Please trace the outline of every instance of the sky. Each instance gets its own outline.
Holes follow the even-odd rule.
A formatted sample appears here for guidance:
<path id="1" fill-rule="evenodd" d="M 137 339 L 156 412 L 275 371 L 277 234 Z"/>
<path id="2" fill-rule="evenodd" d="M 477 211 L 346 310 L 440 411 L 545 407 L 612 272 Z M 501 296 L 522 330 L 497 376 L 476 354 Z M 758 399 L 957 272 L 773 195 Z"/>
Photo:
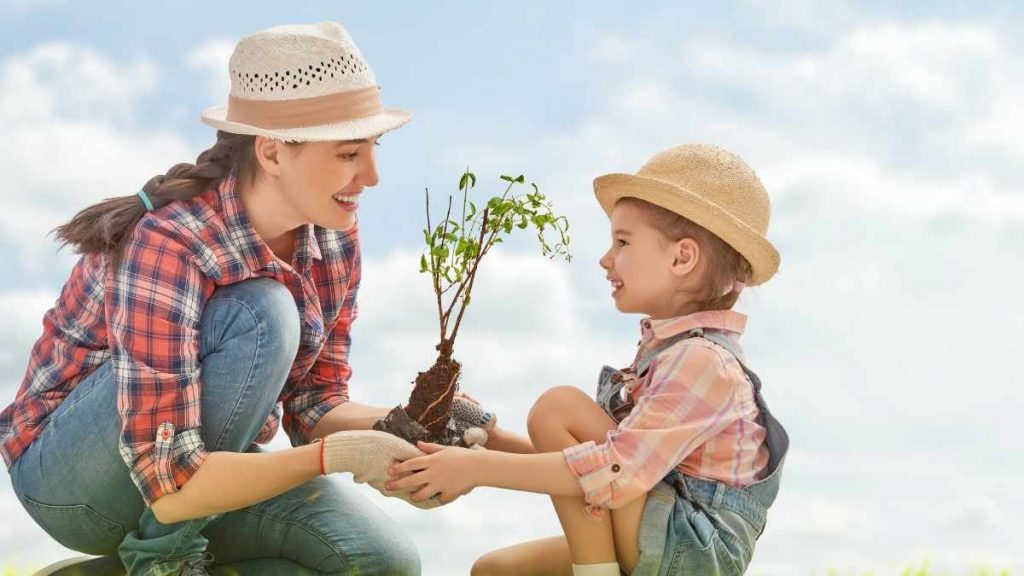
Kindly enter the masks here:
<path id="1" fill-rule="evenodd" d="M 227 59 L 238 38 L 278 24 L 336 20 L 346 27 L 375 71 L 386 105 L 412 110 L 412 123 L 383 137 L 377 156 L 382 182 L 364 195 L 359 214 L 364 254 L 359 318 L 353 328 L 352 399 L 388 407 L 406 400 L 413 377 L 432 363 L 437 329 L 429 282 L 418 271 L 425 187 L 438 196 L 454 191 L 467 165 L 477 174 L 480 196 L 501 192 L 500 174 L 526 174 L 571 222 L 573 262 L 545 260 L 528 234 L 500 246 L 485 260 L 457 346 L 465 389 L 497 413 L 504 426 L 523 433 L 530 405 L 547 387 L 570 384 L 592 392 L 602 364 L 625 366 L 632 360 L 640 316 L 616 313 L 598 259 L 609 244 L 607 220 L 592 196 L 592 178 L 608 172 L 635 172 L 653 153 L 684 142 L 710 142 L 739 154 L 757 171 L 772 199 L 769 238 L 783 255 L 776 278 L 743 294 L 737 308 L 750 316 L 743 343 L 773 411 L 793 439 L 781 491 L 747 574 L 894 574 L 925 561 L 939 573 L 964 574 L 983 568 L 1024 572 L 1024 456 L 1017 443 L 1024 395 L 1015 375 L 1024 318 L 1016 288 L 1024 278 L 1024 105 L 1024 7 L 1015 2 L 859 2 L 811 0 L 713 2 L 317 2 L 178 3 L 140 7 L 138 3 L 0 0 L 0 254 L 0 315 L 9 329 L 0 332 L 0 405 L 13 401 L 30 349 L 77 256 L 57 246 L 48 232 L 100 198 L 132 194 L 149 178 L 209 147 L 215 131 L 197 121 L 202 110 L 227 98 Z M 474 559 L 491 549 L 559 532 L 547 497 L 482 488 L 442 509 L 425 512 L 359 487 L 408 528 L 421 552 L 425 574 L 466 574 Z M 75 554 L 50 541 L 14 499 L 7 475 L 0 475 L 0 560 L 33 567 Z"/>

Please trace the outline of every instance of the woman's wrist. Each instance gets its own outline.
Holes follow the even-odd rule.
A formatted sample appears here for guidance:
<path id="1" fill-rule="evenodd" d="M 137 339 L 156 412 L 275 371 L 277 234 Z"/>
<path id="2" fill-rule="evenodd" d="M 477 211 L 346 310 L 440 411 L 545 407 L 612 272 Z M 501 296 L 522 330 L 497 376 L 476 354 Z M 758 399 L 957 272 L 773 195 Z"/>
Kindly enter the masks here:
<path id="1" fill-rule="evenodd" d="M 324 445 L 323 438 L 317 438 L 311 441 L 310 444 L 318 444 L 318 450 L 316 450 L 316 454 L 318 469 L 321 476 L 326 474 L 324 463 Z"/>

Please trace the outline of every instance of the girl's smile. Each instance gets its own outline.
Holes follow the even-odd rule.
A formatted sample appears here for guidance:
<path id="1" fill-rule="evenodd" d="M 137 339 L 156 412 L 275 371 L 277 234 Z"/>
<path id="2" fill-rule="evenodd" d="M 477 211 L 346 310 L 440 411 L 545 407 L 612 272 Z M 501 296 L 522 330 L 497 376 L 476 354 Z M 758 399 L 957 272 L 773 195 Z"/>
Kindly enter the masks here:
<path id="1" fill-rule="evenodd" d="M 693 271 L 697 261 L 699 251 L 692 239 L 685 239 L 678 242 L 672 242 L 650 224 L 641 209 L 630 203 L 625 202 L 615 205 L 611 215 L 612 245 L 598 262 L 607 271 L 606 278 L 612 285 L 611 294 L 619 311 L 626 313 L 641 313 L 657 318 L 666 318 L 679 315 L 685 303 L 680 301 L 681 288 Z"/>

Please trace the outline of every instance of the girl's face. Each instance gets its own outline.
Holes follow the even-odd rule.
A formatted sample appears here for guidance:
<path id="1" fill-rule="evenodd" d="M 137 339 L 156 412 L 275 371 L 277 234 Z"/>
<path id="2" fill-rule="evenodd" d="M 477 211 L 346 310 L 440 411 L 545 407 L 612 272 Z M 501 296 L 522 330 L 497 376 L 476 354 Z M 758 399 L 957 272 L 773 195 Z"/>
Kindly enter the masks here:
<path id="1" fill-rule="evenodd" d="M 612 295 L 618 310 L 624 313 L 639 313 L 648 315 L 656 319 L 678 316 L 681 306 L 679 301 L 682 282 L 686 277 L 691 276 L 697 260 L 698 248 L 695 242 L 688 238 L 675 242 L 668 240 L 659 231 L 648 224 L 639 208 L 629 203 L 619 203 L 613 209 L 610 220 L 612 245 L 599 261 L 613 287 Z"/>
<path id="2" fill-rule="evenodd" d="M 375 186 L 379 180 L 375 162 L 375 148 L 378 136 L 361 140 L 321 142 L 308 142 L 299 147 L 287 147 L 280 156 L 281 163 L 279 181 L 282 197 L 302 222 L 310 222 L 328 229 L 346 230 L 355 225 L 360 196 L 365 187 Z"/>

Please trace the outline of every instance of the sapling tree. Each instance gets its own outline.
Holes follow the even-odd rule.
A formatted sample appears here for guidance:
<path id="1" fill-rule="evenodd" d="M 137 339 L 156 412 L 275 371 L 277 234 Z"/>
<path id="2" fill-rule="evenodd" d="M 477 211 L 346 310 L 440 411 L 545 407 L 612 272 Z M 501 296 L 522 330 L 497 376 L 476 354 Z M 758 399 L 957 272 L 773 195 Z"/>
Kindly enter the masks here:
<path id="1" fill-rule="evenodd" d="M 431 368 L 418 374 L 407 407 L 398 406 L 374 425 L 375 429 L 387 431 L 411 441 L 424 440 L 450 445 L 467 445 L 462 430 L 452 415 L 453 398 L 458 389 L 461 364 L 453 358 L 455 341 L 471 299 L 473 288 L 483 259 L 495 245 L 500 243 L 515 230 L 534 229 L 543 255 L 550 258 L 562 257 L 571 262 L 567 218 L 553 213 L 551 204 L 533 182 L 523 193 L 514 193 L 515 188 L 525 186 L 525 177 L 502 175 L 500 179 L 507 183 L 503 194 L 488 199 L 481 210 L 470 197 L 470 191 L 476 187 L 476 176 L 467 169 L 459 180 L 460 202 L 454 205 L 457 214 L 452 215 L 453 197 L 449 195 L 444 217 L 435 225 L 431 220 L 430 194 L 428 189 L 425 196 L 427 226 L 423 231 L 426 247 L 420 259 L 420 272 L 430 274 L 436 303 L 439 325 L 438 357 Z"/>

